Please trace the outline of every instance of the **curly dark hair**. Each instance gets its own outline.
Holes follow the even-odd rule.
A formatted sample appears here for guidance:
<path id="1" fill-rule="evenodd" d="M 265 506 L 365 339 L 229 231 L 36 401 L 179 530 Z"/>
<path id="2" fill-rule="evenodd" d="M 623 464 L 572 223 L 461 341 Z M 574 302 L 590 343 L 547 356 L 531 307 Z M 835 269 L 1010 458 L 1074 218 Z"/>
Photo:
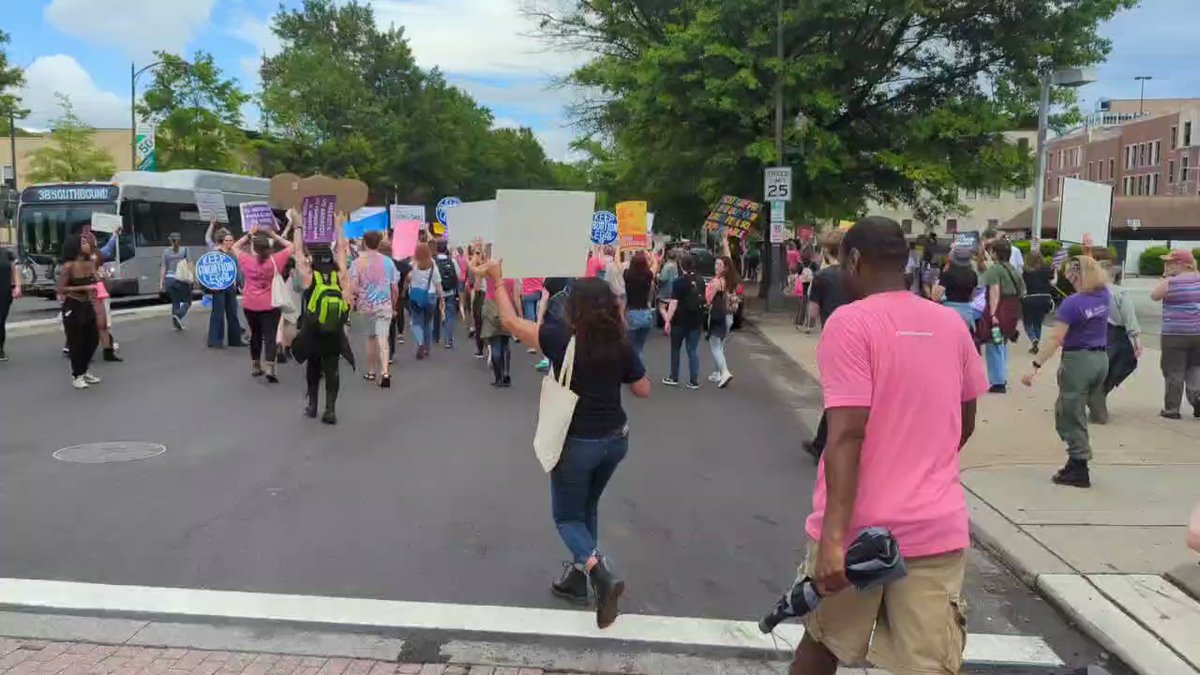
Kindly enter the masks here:
<path id="1" fill-rule="evenodd" d="M 620 363 L 622 356 L 631 347 L 617 297 L 608 283 L 598 278 L 585 278 L 573 280 L 565 311 L 565 317 L 576 338 L 576 358 L 583 362 L 614 365 Z"/>
<path id="2" fill-rule="evenodd" d="M 647 254 L 643 251 L 639 251 L 633 254 L 628 270 L 628 272 L 632 277 L 642 280 L 646 283 L 653 283 L 654 275 L 650 267 Z"/>

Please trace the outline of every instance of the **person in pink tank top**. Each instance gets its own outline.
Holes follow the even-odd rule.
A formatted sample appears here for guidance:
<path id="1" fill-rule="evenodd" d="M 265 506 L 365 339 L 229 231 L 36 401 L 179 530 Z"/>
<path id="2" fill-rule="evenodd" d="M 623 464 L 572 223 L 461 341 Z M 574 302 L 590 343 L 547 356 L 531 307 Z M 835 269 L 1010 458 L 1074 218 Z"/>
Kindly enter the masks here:
<path id="1" fill-rule="evenodd" d="M 961 597 L 969 539 L 967 506 L 959 472 L 959 452 L 975 430 L 976 400 L 988 390 L 988 382 L 971 335 L 957 312 L 920 298 L 906 290 L 904 272 L 908 249 L 902 227 L 890 218 L 870 217 L 856 223 L 842 240 L 842 260 L 850 302 L 829 316 L 818 347 L 818 361 L 829 430 L 806 527 L 811 543 L 802 574 L 813 579 L 824 601 L 805 618 L 807 628 L 791 670 L 808 675 L 835 675 L 839 665 L 866 662 L 893 673 L 958 673 L 961 669 L 965 636 Z M 908 575 L 881 588 L 861 592 L 850 587 L 846 574 L 846 547 L 866 527 L 884 527 L 893 534 L 906 561 Z"/>

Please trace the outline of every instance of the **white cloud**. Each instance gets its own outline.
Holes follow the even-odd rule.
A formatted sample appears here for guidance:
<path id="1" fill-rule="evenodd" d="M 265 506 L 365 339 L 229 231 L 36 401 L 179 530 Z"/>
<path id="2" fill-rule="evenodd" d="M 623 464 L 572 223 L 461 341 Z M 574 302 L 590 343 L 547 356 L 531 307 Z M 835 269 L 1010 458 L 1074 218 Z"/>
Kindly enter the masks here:
<path id="1" fill-rule="evenodd" d="M 31 111 L 29 116 L 21 122 L 21 126 L 33 128 L 47 128 L 60 113 L 56 92 L 67 94 L 73 103 L 77 114 L 87 123 L 100 128 L 129 128 L 129 100 L 115 93 L 101 90 L 86 70 L 71 56 L 59 54 L 39 57 L 27 69 L 25 75 L 26 84 L 21 93 L 23 106 Z"/>
<path id="2" fill-rule="evenodd" d="M 570 145 L 576 137 L 569 127 L 561 126 L 553 126 L 548 128 L 535 129 L 534 133 L 546 154 L 550 159 L 563 162 L 575 161 L 581 158 L 579 153 L 571 149 Z"/>
<path id="3" fill-rule="evenodd" d="M 379 25 L 403 27 L 418 63 L 424 68 L 437 67 L 446 72 L 461 74 L 533 74 L 539 72 L 550 75 L 565 74 L 584 61 L 583 55 L 550 50 L 539 40 L 529 35 L 536 27 L 535 23 L 523 16 L 517 0 L 460 0 L 456 2 L 436 2 L 432 0 L 374 0 L 372 4 Z"/>
<path id="4" fill-rule="evenodd" d="M 135 59 L 146 59 L 154 49 L 182 54 L 193 37 L 208 25 L 216 0 L 106 0 L 102 4 L 92 0 L 51 0 L 44 12 L 45 19 L 61 31 L 94 44 L 119 48 Z"/>

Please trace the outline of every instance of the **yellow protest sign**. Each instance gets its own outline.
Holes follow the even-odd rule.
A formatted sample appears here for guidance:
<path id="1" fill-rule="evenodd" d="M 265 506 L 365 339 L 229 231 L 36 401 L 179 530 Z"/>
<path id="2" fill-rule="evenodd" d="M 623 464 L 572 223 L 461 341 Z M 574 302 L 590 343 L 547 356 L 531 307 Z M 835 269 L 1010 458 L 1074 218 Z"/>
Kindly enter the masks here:
<path id="1" fill-rule="evenodd" d="M 618 221 L 619 241 L 620 248 L 624 250 L 644 250 L 649 248 L 648 223 L 648 204 L 644 201 L 628 201 L 618 203 L 615 209 Z"/>

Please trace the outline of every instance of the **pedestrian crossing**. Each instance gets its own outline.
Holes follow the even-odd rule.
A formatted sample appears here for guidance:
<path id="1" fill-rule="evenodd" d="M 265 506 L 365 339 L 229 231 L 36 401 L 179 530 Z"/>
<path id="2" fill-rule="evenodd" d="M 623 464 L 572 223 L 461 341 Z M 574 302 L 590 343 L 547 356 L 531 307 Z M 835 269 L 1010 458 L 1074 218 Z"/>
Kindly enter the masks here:
<path id="1" fill-rule="evenodd" d="M 759 666 L 769 666 L 792 651 L 803 635 L 803 628 L 795 624 L 781 625 L 774 635 L 762 636 L 754 622 L 648 615 L 624 614 L 614 627 L 603 631 L 597 629 L 591 612 L 521 607 L 471 605 L 211 590 L 99 584 L 31 579 L 0 579 L 0 605 L 29 609 L 179 617 L 196 617 L 333 626 L 352 626 L 387 630 L 410 629 L 460 635 L 489 635 L 526 642 L 544 638 L 600 645 L 637 645 L 641 651 L 669 646 L 672 651 L 734 650 L 753 654 Z M 970 634 L 964 656 L 969 665 L 989 667 L 1057 668 L 1064 662 L 1040 636 Z"/>

